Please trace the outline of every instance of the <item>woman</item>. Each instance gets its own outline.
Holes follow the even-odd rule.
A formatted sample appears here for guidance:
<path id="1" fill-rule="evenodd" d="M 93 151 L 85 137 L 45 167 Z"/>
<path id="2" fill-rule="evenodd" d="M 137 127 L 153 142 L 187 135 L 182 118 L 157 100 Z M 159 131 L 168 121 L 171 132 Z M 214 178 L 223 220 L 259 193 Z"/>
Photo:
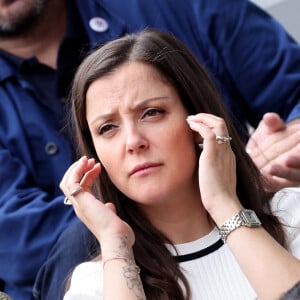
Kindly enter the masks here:
<path id="1" fill-rule="evenodd" d="M 66 202 L 71 202 L 78 216 L 94 234 L 101 246 L 101 256 L 76 268 L 72 276 L 70 290 L 65 294 L 65 299 L 153 299 L 273 299 L 277 299 L 300 279 L 300 253 L 293 244 L 299 240 L 299 233 L 290 241 L 286 235 L 292 228 L 282 226 L 279 219 L 274 215 L 259 172 L 245 151 L 234 128 L 227 115 L 216 90 L 207 74 L 194 57 L 180 42 L 170 35 L 153 31 L 146 31 L 113 41 L 94 52 L 81 65 L 75 77 L 72 92 L 72 115 L 79 146 L 79 153 L 84 156 L 69 168 L 61 182 L 61 188 L 66 196 Z M 273 211 L 289 205 L 295 214 L 300 205 L 291 200 L 277 201 L 272 201 Z M 290 190 L 291 197 L 297 198 L 296 191 Z"/>

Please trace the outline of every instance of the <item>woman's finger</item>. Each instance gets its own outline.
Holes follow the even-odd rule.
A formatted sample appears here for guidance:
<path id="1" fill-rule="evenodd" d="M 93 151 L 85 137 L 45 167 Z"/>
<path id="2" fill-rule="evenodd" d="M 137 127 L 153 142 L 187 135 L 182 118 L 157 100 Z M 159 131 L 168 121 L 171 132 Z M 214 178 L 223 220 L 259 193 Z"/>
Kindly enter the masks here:
<path id="1" fill-rule="evenodd" d="M 85 173 L 80 182 L 80 185 L 85 188 L 90 189 L 91 189 L 96 179 L 99 175 L 101 170 L 101 166 L 100 163 L 96 163 L 90 170 Z"/>
<path id="2" fill-rule="evenodd" d="M 70 201 L 70 198 L 75 196 L 75 194 L 78 194 L 81 189 L 84 188 L 88 191 L 90 191 L 95 179 L 99 174 L 101 169 L 99 164 L 95 164 L 95 159 L 88 159 L 84 156 L 72 165 L 67 171 L 60 184 L 60 187 L 66 196 Z"/>

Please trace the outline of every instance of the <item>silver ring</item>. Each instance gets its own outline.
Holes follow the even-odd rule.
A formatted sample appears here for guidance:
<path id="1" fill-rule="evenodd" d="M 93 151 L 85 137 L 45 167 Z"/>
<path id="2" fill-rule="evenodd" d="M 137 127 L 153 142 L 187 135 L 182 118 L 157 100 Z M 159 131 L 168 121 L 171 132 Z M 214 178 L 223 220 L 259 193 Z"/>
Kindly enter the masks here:
<path id="1" fill-rule="evenodd" d="M 64 200 L 64 204 L 67 205 L 72 205 L 72 202 L 67 198 L 69 197 L 65 197 Z"/>
<path id="2" fill-rule="evenodd" d="M 73 197 L 77 195 L 81 190 L 82 189 L 80 185 L 70 193 L 70 196 Z"/>
<path id="3" fill-rule="evenodd" d="M 229 136 L 221 136 L 217 135 L 216 138 L 217 143 L 220 144 L 228 143 L 233 139 Z"/>
<path id="4" fill-rule="evenodd" d="M 75 197 L 82 189 L 81 186 L 78 186 L 77 188 L 73 190 L 70 194 L 71 197 Z M 68 197 L 65 197 L 64 200 L 64 204 L 67 205 L 72 205 L 72 203 Z"/>

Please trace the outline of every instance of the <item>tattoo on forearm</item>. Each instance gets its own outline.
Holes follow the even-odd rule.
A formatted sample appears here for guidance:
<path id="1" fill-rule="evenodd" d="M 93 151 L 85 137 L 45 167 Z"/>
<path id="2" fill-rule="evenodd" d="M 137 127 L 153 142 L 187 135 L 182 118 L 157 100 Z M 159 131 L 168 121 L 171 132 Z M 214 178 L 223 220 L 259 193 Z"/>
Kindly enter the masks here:
<path id="1" fill-rule="evenodd" d="M 126 280 L 127 285 L 129 289 L 133 291 L 136 296 L 138 300 L 143 300 L 145 299 L 144 294 L 142 283 L 139 275 L 134 265 L 129 262 L 127 262 L 127 263 L 123 268 L 123 274 Z"/>
<path id="2" fill-rule="evenodd" d="M 116 253 L 117 256 L 120 256 L 128 258 L 128 261 L 126 261 L 126 265 L 123 268 L 123 273 L 124 277 L 126 280 L 127 287 L 131 290 L 132 290 L 137 300 L 146 300 L 145 296 L 142 283 L 136 263 L 135 265 L 133 254 L 127 249 L 129 249 L 127 240 L 127 236 L 125 236 L 120 238 L 120 244 L 119 249 Z"/>

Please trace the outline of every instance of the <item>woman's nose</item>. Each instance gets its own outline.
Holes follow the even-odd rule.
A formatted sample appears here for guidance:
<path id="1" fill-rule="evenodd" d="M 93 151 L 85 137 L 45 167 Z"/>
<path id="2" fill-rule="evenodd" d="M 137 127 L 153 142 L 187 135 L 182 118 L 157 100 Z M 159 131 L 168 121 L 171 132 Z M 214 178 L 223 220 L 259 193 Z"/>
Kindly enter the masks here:
<path id="1" fill-rule="evenodd" d="M 132 130 L 128 130 L 126 134 L 126 151 L 132 153 L 142 151 L 148 147 L 148 143 L 146 138 L 142 133 L 135 129 L 130 129 Z"/>

